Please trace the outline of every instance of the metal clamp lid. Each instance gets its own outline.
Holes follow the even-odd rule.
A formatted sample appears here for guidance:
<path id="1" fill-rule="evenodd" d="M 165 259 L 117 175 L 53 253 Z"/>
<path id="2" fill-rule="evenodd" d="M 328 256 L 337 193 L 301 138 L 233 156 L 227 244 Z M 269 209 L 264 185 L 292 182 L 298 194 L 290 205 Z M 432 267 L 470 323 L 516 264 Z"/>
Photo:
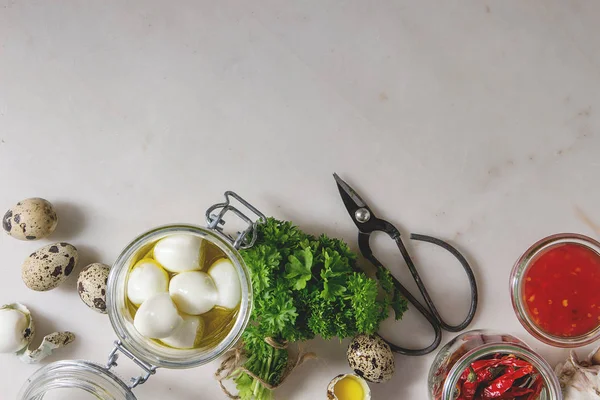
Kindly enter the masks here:
<path id="1" fill-rule="evenodd" d="M 157 367 L 153 365 L 143 361 L 139 359 L 123 346 L 121 340 L 114 341 L 115 346 L 109 355 L 108 361 L 106 365 L 106 369 L 110 371 L 112 367 L 117 367 L 117 360 L 119 356 L 118 352 L 121 352 L 129 358 L 137 365 L 145 371 L 145 374 L 137 377 L 132 377 L 128 386 L 131 390 L 137 386 L 146 382 L 150 377 L 150 376 L 155 374 Z"/>
<path id="2" fill-rule="evenodd" d="M 224 238 L 230 242 L 236 250 L 249 248 L 256 242 L 256 230 L 259 223 L 265 223 L 266 219 L 265 215 L 233 191 L 227 191 L 225 194 L 225 202 L 216 204 L 210 207 L 206 212 L 206 217 L 209 229 L 215 230 L 222 234 Z M 105 370 L 109 371 L 117 365 L 117 360 L 120 352 L 130 359 L 145 372 L 139 376 L 130 378 L 130 382 L 127 386 L 131 389 L 146 382 L 151 376 L 155 374 L 158 367 L 140 359 L 127 349 L 120 340 L 114 341 L 114 347 L 109 355 Z M 247 224 L 247 228 L 240 232 L 235 237 L 224 232 L 222 227 L 225 223 L 224 216 L 230 210 Z M 237 208 L 231 204 L 231 198 L 236 200 L 254 214 L 257 218 L 253 220 Z M 218 210 L 215 214 L 212 213 Z"/>
<path id="3" fill-rule="evenodd" d="M 224 193 L 226 201 L 223 203 L 219 203 L 212 206 L 206 211 L 206 218 L 209 229 L 213 229 L 218 231 L 230 241 L 235 249 L 246 249 L 252 246 L 256 240 L 256 231 L 258 223 L 265 223 L 266 219 L 265 215 L 233 191 L 228 191 Z M 238 232 L 237 236 L 235 237 L 224 232 L 222 227 L 225 223 L 224 216 L 230 210 L 249 225 L 244 231 Z M 231 198 L 235 199 L 259 218 L 254 221 L 237 208 L 231 205 Z M 220 210 L 217 214 L 213 214 L 216 210 Z"/>

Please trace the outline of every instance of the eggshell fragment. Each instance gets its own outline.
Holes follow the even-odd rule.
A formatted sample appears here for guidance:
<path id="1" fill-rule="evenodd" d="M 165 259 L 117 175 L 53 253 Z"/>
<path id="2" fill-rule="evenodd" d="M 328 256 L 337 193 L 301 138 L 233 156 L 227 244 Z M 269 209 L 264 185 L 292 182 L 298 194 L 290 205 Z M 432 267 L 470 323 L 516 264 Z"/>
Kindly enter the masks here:
<path id="1" fill-rule="evenodd" d="M 20 310 L 7 305 L 0 309 L 0 353 L 15 353 L 28 345 L 31 337 L 31 329 L 28 330 L 30 321 L 29 315 Z"/>
<path id="2" fill-rule="evenodd" d="M 353 374 L 341 374 L 332 379 L 328 386 L 327 391 L 327 400 L 345 400 L 347 397 L 337 397 L 342 393 L 346 394 L 349 396 L 354 396 L 351 398 L 357 398 L 357 394 L 356 391 L 362 392 L 362 398 L 359 400 L 371 400 L 371 392 L 369 387 L 367 383 L 364 379 L 357 375 Z M 355 390 L 349 389 L 353 391 L 348 394 L 348 389 L 341 390 L 335 386 L 345 379 L 352 379 L 351 383 L 354 383 Z"/>
<path id="3" fill-rule="evenodd" d="M 58 218 L 53 206 L 49 201 L 41 198 L 29 198 L 19 202 L 5 213 L 2 222 L 3 229 L 11 236 L 20 240 L 38 240 L 49 236 L 56 228 L 58 222 Z"/>
<path id="4" fill-rule="evenodd" d="M 22 278 L 27 287 L 33 290 L 40 291 L 47 291 L 55 288 L 65 281 L 70 275 L 77 264 L 78 260 L 78 252 L 76 248 L 70 244 L 62 242 L 48 245 L 41 248 L 30 255 L 24 262 L 22 266 Z"/>
<path id="5" fill-rule="evenodd" d="M 35 335 L 35 328 L 33 317 L 28 309 L 25 305 L 18 303 L 12 303 L 0 307 L 0 352 L 13 353 L 22 361 L 29 364 L 38 363 L 56 350 L 69 344 L 75 339 L 75 335 L 69 331 L 61 332 L 54 332 L 44 337 L 40 346 L 32 350 L 29 347 Z"/>

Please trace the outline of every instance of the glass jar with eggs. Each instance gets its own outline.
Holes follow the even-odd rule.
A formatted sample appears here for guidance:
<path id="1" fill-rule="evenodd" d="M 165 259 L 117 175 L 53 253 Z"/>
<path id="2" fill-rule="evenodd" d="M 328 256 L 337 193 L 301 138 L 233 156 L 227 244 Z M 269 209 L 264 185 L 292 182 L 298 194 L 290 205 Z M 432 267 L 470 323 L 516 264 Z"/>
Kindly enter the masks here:
<path id="1" fill-rule="evenodd" d="M 155 228 L 135 238 L 122 252 L 112 267 L 107 283 L 107 311 L 117 339 L 105 366 L 80 360 L 56 362 L 43 367 L 28 379 L 17 398 L 24 400 L 62 398 L 67 391 L 90 395 L 92 399 L 113 400 L 136 400 L 132 389 L 148 380 L 160 368 L 180 369 L 200 366 L 218 358 L 238 342 L 249 320 L 252 306 L 252 289 L 248 270 L 237 249 L 252 247 L 257 224 L 265 221 L 265 216 L 253 206 L 233 192 L 225 192 L 225 202 L 214 205 L 206 211 L 207 227 L 183 224 L 176 224 Z M 142 373 L 126 384 L 110 371 L 121 353 L 141 367 Z M 234 214 L 244 222 L 246 228 L 234 237 L 223 232 L 224 217 L 227 213 Z M 254 215 L 253 220 L 230 202 L 233 198 Z"/>

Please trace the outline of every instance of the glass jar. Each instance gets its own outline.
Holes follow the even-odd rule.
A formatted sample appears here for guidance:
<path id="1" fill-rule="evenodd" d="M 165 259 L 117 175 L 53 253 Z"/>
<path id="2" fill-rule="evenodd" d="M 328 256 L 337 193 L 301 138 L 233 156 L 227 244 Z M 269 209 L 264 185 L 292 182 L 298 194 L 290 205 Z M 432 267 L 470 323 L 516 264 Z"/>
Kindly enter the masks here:
<path id="1" fill-rule="evenodd" d="M 82 400 L 137 400 L 130 389 L 122 380 L 102 366 L 84 361 L 58 361 L 41 368 L 28 379 L 17 399 L 43 400 L 55 400 L 67 398 Z"/>
<path id="2" fill-rule="evenodd" d="M 218 232 L 203 227 L 188 225 L 169 225 L 152 230 L 141 235 L 132 241 L 124 250 L 118 258 L 111 269 L 107 284 L 107 311 L 112 325 L 123 345 L 137 357 L 157 367 L 176 368 L 189 368 L 205 364 L 217 358 L 232 347 L 240 338 L 250 318 L 252 302 L 252 292 L 249 272 L 240 254 L 226 238 Z M 236 269 L 240 280 L 242 291 L 242 300 L 236 320 L 231 330 L 227 335 L 216 347 L 187 349 L 176 349 L 165 346 L 143 336 L 136 330 L 133 324 L 133 316 L 128 309 L 126 297 L 127 277 L 135 256 L 139 254 L 142 249 L 165 237 L 174 234 L 189 234 L 197 236 L 214 244 L 230 259 Z"/>
<path id="3" fill-rule="evenodd" d="M 600 257 L 600 243 L 589 237 L 582 235 L 570 233 L 563 233 L 546 237 L 533 244 L 517 261 L 514 266 L 510 276 L 510 288 L 513 307 L 519 321 L 528 332 L 537 339 L 547 344 L 559 347 L 579 347 L 592 343 L 600 338 L 600 325 L 591 331 L 579 336 L 571 336 L 573 337 L 551 335 L 540 328 L 532 319 L 527 311 L 524 296 L 524 279 L 531 265 L 542 255 L 551 249 L 564 244 L 574 244 L 582 246 L 595 253 Z"/>
<path id="4" fill-rule="evenodd" d="M 256 237 L 256 227 L 258 223 L 266 221 L 266 217 L 234 192 L 225 192 L 226 201 L 213 206 L 206 212 L 208 227 L 182 224 L 169 225 L 153 229 L 135 238 L 121 253 L 111 269 L 107 282 L 106 302 L 109 319 L 118 338 L 105 366 L 81 360 L 55 362 L 40 369 L 26 381 L 17 399 L 22 400 L 45 400 L 65 398 L 65 393 L 77 392 L 72 398 L 80 399 L 87 393 L 90 399 L 113 400 L 136 400 L 131 389 L 146 382 L 160 367 L 175 369 L 190 368 L 205 364 L 217 358 L 233 347 L 239 340 L 249 321 L 252 307 L 252 288 L 249 272 L 238 250 L 252 246 Z M 130 269 L 138 255 L 162 238 L 174 234 L 195 235 L 215 245 L 229 258 L 237 272 L 241 286 L 241 303 L 232 327 L 225 338 L 212 347 L 188 349 L 177 349 L 164 346 L 139 334 L 133 324 L 133 317 L 127 305 L 126 294 L 127 279 Z M 110 370 L 116 365 L 119 354 L 125 355 L 144 371 L 140 376 L 132 378 L 128 385 Z M 231 212 L 243 220 L 247 228 L 234 237 L 224 233 L 220 227 L 225 223 L 223 217 L 227 212 Z M 235 199 L 256 215 L 257 219 L 253 221 L 231 204 L 231 198 Z"/>
<path id="5" fill-rule="evenodd" d="M 459 379 L 462 374 L 474 361 L 497 353 L 512 354 L 528 362 L 538 371 L 544 382 L 544 388 L 539 396 L 539 400 L 562 400 L 562 393 L 558 379 L 548 363 L 519 339 L 511 335 L 494 333 L 486 330 L 473 330 L 461 334 L 447 344 L 438 352 L 430 369 L 428 379 L 428 390 L 430 400 L 452 400 L 457 397 L 456 388 Z"/>

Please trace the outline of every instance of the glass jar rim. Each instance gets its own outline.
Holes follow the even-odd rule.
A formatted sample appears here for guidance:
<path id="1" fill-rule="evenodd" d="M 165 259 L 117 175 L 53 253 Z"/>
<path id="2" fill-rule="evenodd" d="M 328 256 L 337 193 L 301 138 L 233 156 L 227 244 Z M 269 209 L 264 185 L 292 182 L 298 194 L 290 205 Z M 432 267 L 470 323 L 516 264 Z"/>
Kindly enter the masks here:
<path id="1" fill-rule="evenodd" d="M 546 361 L 527 346 L 523 344 L 513 343 L 487 343 L 472 349 L 459 358 L 450 370 L 444 383 L 441 399 L 452 399 L 456 386 L 461 375 L 469 366 L 474 361 L 483 357 L 497 353 L 506 353 L 513 354 L 522 359 L 530 363 L 540 374 L 544 380 L 545 387 L 550 396 L 547 400 L 562 400 L 561 388 L 558 378 L 551 367 Z"/>
<path id="2" fill-rule="evenodd" d="M 168 225 L 160 226 L 143 233 L 131 241 L 120 254 L 111 269 L 107 283 L 107 307 L 108 315 L 114 330 L 124 347 L 141 360 L 155 366 L 175 369 L 190 368 L 202 365 L 214 360 L 233 347 L 239 340 L 249 321 L 252 307 L 252 289 L 249 271 L 240 254 L 220 232 L 196 225 L 184 224 L 170 224 Z M 140 248 L 158 238 L 177 233 L 189 233 L 197 235 L 217 246 L 232 262 L 238 273 L 242 290 L 242 299 L 236 320 L 230 331 L 222 341 L 203 355 L 192 350 L 181 350 L 182 357 L 170 357 L 163 354 L 158 354 L 148 347 L 147 343 L 143 342 L 141 336 L 128 327 L 119 304 L 119 291 L 126 282 L 121 277 L 129 267 L 128 262 Z M 187 357 L 183 357 L 184 351 Z"/>
<path id="3" fill-rule="evenodd" d="M 101 365 L 85 360 L 64 360 L 51 363 L 39 369 L 33 374 L 28 379 L 19 392 L 18 399 L 33 399 L 42 398 L 48 391 L 63 388 L 78 389 L 89 392 L 93 394 L 101 393 L 105 393 L 117 400 L 136 400 L 136 397 L 131 390 L 120 377 Z M 60 377 L 61 373 L 65 374 L 65 377 Z"/>
<path id="4" fill-rule="evenodd" d="M 600 243 L 597 241 L 587 236 L 575 233 L 559 233 L 542 238 L 529 247 L 516 262 L 511 272 L 510 279 L 510 287 L 512 306 L 519 321 L 526 330 L 535 338 L 545 343 L 556 347 L 569 348 L 584 346 L 593 342 L 600 338 L 600 324 L 594 329 L 582 335 L 570 337 L 563 337 L 549 334 L 543 330 L 530 318 L 523 301 L 522 294 L 523 278 L 533 262 L 542 254 L 560 244 L 576 244 L 581 245 L 594 252 L 600 257 Z"/>

